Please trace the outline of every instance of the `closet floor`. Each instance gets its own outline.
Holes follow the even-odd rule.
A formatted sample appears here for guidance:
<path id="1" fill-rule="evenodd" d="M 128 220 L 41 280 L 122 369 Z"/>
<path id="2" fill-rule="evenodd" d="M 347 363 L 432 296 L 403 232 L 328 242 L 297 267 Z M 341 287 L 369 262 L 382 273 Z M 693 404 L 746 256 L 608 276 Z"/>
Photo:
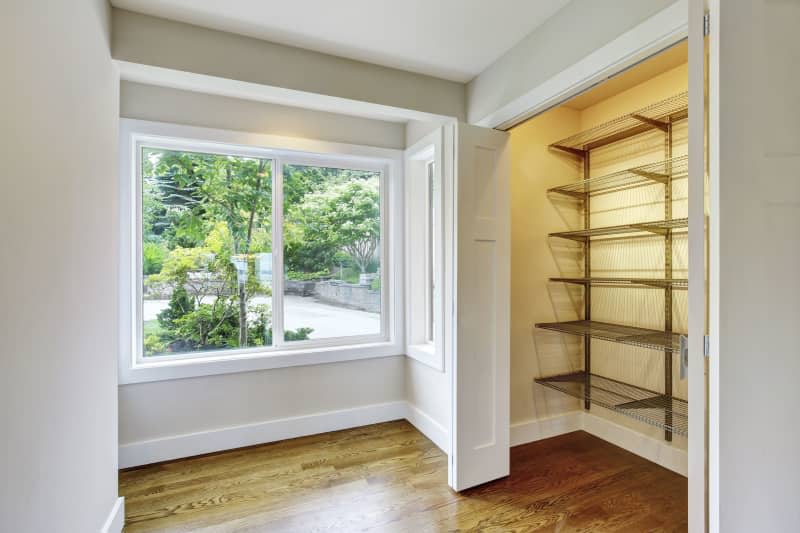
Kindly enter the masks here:
<path id="1" fill-rule="evenodd" d="M 388 532 L 491 531 L 605 532 L 686 531 L 687 479 L 581 431 L 515 447 L 511 451 L 511 476 L 457 494 L 447 487 L 447 457 L 407 421 L 396 421 L 120 471 L 120 495 L 125 496 L 126 532 L 348 532 L 355 531 Z"/>

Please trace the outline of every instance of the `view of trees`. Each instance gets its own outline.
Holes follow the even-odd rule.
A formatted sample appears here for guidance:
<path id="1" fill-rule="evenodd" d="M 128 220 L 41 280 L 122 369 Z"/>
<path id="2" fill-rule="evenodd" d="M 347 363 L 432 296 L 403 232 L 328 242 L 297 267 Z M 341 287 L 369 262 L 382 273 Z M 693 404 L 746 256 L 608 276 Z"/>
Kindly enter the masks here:
<path id="1" fill-rule="evenodd" d="M 142 154 L 142 253 L 145 293 L 168 295 L 169 300 L 153 320 L 144 321 L 144 355 L 268 345 L 272 344 L 272 205 L 273 171 L 271 160 L 144 148 Z M 283 227 L 285 273 L 288 279 L 313 280 L 335 277 L 348 281 L 357 281 L 359 274 L 376 272 L 380 232 L 379 175 L 373 172 L 293 165 L 283 167 L 284 214 Z M 283 332 L 286 340 L 304 340 L 314 331 L 309 326 Z"/>

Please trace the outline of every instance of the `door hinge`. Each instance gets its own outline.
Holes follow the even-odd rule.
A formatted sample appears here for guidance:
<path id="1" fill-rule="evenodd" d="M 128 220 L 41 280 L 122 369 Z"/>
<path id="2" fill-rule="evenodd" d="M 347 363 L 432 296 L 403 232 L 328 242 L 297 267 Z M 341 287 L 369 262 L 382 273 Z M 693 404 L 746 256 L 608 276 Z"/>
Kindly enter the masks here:
<path id="1" fill-rule="evenodd" d="M 685 335 L 680 335 L 679 340 L 680 361 L 679 374 L 680 380 L 685 380 L 688 375 L 689 360 L 688 353 L 688 337 Z"/>
<path id="2" fill-rule="evenodd" d="M 710 339 L 708 335 L 704 335 L 704 346 L 703 350 L 704 356 L 706 358 L 710 357 Z"/>
<path id="3" fill-rule="evenodd" d="M 710 33 L 710 12 L 705 12 L 703 18 L 703 35 L 707 37 Z"/>

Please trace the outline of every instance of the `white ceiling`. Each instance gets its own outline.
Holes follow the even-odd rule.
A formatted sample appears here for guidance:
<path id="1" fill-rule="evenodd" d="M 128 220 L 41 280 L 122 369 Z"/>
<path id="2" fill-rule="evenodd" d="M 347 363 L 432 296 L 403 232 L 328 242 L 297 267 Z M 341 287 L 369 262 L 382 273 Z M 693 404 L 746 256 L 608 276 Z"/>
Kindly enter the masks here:
<path id="1" fill-rule="evenodd" d="M 110 0 L 114 6 L 138 12 L 349 58 L 463 82 L 469 81 L 534 29 L 567 4 L 569 0 L 239 0 Z"/>

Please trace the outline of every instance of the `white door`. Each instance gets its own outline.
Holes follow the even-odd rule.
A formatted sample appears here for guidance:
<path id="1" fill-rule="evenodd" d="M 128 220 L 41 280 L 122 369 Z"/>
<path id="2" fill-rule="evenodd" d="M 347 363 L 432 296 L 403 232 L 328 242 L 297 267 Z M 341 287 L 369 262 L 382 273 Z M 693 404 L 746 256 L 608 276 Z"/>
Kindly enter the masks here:
<path id="1" fill-rule="evenodd" d="M 709 472 L 709 530 L 730 533 L 757 531 L 800 532 L 800 430 L 797 425 L 800 396 L 800 350 L 797 345 L 800 322 L 800 132 L 800 0 L 711 0 L 709 75 L 709 141 L 711 193 L 710 271 Z"/>
<path id="2" fill-rule="evenodd" d="M 454 263 L 451 273 L 454 284 L 452 341 L 453 345 L 453 395 L 449 481 L 452 488 L 462 490 L 509 474 L 509 373 L 510 229 L 508 133 L 462 124 L 455 127 L 454 204 Z"/>

